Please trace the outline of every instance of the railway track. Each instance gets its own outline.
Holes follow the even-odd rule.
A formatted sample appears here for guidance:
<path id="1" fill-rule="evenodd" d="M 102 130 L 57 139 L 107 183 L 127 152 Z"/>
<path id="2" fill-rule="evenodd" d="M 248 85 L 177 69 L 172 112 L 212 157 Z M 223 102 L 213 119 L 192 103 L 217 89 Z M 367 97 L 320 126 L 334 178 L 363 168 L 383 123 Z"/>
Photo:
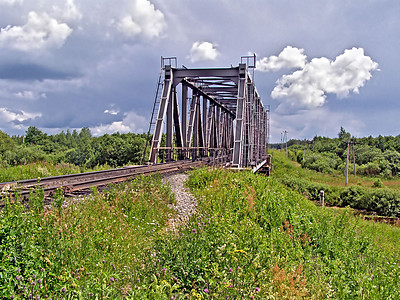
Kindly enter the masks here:
<path id="1" fill-rule="evenodd" d="M 139 175 L 148 175 L 154 173 L 158 173 L 162 174 L 167 173 L 181 172 L 188 170 L 207 164 L 207 161 L 178 161 L 160 164 L 133 166 L 107 170 L 91 172 L 34 179 L 14 181 L 12 182 L 0 183 L 0 199 L 7 195 L 13 197 L 16 191 L 23 198 L 28 198 L 32 190 L 39 188 L 43 189 L 45 197 L 50 197 L 58 190 L 62 188 L 64 195 L 68 196 L 75 192 L 95 186 L 104 186 L 111 183 L 116 183 L 125 181 Z"/>

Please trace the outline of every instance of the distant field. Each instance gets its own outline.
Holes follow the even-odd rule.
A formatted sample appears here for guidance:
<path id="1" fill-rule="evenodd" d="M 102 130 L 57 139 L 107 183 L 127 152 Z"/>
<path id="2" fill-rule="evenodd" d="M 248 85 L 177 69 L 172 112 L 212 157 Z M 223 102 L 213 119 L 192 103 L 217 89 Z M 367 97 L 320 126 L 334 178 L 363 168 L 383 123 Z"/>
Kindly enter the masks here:
<path id="1" fill-rule="evenodd" d="M 344 174 L 337 172 L 334 175 L 321 173 L 316 171 L 302 168 L 300 164 L 292 160 L 286 158 L 286 155 L 277 150 L 273 150 L 269 152 L 272 156 L 272 161 L 277 163 L 275 166 L 278 170 L 284 172 L 286 164 L 292 166 L 289 171 L 298 176 L 309 179 L 311 181 L 321 183 L 325 183 L 334 186 L 341 187 L 345 187 L 345 178 Z M 356 185 L 368 188 L 373 187 L 376 179 L 381 177 L 365 176 L 355 176 L 351 165 L 350 165 L 348 181 L 348 186 Z M 400 178 L 395 178 L 391 179 L 381 179 L 384 186 L 393 189 L 400 190 Z M 285 160 L 285 165 L 283 166 L 278 163 Z"/>

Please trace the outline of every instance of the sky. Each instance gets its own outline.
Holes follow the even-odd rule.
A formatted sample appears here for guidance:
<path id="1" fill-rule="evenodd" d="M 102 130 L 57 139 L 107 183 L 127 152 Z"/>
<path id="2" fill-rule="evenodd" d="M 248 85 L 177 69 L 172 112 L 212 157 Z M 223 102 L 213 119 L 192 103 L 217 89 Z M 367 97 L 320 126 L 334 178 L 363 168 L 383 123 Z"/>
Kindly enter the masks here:
<path id="1" fill-rule="evenodd" d="M 254 80 L 264 105 L 270 105 L 270 142 L 279 142 L 283 131 L 288 131 L 288 139 L 312 139 L 315 135 L 336 137 L 341 126 L 357 137 L 400 134 L 400 111 L 398 86 L 400 82 L 400 0 L 248 0 L 114 0 L 0 0 L 0 129 L 10 135 L 24 135 L 29 126 L 34 126 L 49 134 L 86 127 L 96 136 L 108 133 L 147 132 L 153 105 L 161 57 L 177 57 L 178 64 L 191 68 L 204 68 L 238 66 L 241 56 L 256 54 L 257 59 Z"/>

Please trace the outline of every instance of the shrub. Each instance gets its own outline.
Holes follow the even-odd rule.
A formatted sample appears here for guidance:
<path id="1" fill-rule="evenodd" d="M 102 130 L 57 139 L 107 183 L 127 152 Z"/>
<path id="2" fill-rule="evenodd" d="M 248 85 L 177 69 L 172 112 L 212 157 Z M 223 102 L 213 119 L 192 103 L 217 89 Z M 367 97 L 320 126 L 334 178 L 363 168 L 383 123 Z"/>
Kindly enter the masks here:
<path id="1" fill-rule="evenodd" d="M 333 153 L 313 153 L 309 155 L 308 155 L 302 163 L 302 167 L 314 170 L 319 172 L 326 173 L 330 174 L 333 173 L 333 170 L 337 169 L 341 162 L 340 158 L 335 154 Z"/>
<path id="2" fill-rule="evenodd" d="M 381 179 L 379 178 L 375 180 L 373 184 L 373 188 L 374 187 L 380 188 L 383 187 L 383 184 Z"/>

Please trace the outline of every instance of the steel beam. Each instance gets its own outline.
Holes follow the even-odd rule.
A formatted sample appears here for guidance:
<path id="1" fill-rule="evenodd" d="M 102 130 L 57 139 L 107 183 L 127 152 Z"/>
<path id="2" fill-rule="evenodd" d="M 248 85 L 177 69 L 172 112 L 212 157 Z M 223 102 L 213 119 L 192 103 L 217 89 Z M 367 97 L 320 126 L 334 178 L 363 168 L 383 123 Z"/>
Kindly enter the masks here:
<path id="1" fill-rule="evenodd" d="M 241 62 L 238 67 L 224 68 L 200 69 L 176 68 L 163 64 L 164 80 L 160 98 L 156 97 L 159 101 L 157 117 L 154 129 L 152 145 L 150 153 L 150 162 L 157 163 L 159 154 L 166 153 L 166 161 L 187 158 L 192 159 L 207 156 L 220 161 L 222 159 L 236 167 L 245 167 L 259 164 L 266 156 L 268 137 L 268 117 L 248 69 L 253 67 Z M 163 129 L 166 134 L 166 147 L 161 147 L 161 140 Z M 181 89 L 181 101 L 177 93 L 179 85 Z"/>

